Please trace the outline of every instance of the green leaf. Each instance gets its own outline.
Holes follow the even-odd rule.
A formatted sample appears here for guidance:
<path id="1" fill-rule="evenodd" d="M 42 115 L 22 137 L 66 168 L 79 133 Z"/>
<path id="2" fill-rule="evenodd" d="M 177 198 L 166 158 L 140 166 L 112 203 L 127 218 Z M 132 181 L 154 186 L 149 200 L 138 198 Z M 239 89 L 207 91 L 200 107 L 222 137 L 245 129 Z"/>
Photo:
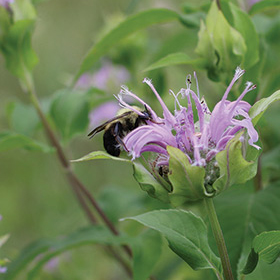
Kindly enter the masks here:
<path id="1" fill-rule="evenodd" d="M 0 152 L 14 149 L 19 148 L 23 148 L 29 150 L 39 151 L 44 152 L 50 152 L 54 149 L 46 145 L 24 135 L 13 132 L 6 131 L 8 132 L 4 132 L 0 133 Z"/>
<path id="2" fill-rule="evenodd" d="M 258 62 L 259 58 L 259 38 L 253 23 L 251 19 L 248 14 L 232 3 L 228 2 L 222 2 L 222 9 L 224 14 L 229 22 L 242 36 L 245 42 L 247 49 L 242 66 L 246 69 L 248 69 Z"/>
<path id="3" fill-rule="evenodd" d="M 31 71 L 37 63 L 38 59 L 36 55 L 31 46 L 31 38 L 34 27 L 34 21 L 29 19 L 21 20 L 14 23 L 10 28 L 8 33 L 4 37 L 0 47 L 3 54 L 6 60 L 6 66 L 13 74 L 21 79 L 26 83 L 28 82 L 28 72 L 32 72 Z"/>
<path id="4" fill-rule="evenodd" d="M 276 230 L 280 230 L 280 182 L 271 185 L 260 191 L 256 192 L 253 185 L 248 182 L 246 185 L 234 186 L 223 192 L 218 196 L 214 200 L 217 213 L 225 239 L 234 275 L 234 279 L 239 279 L 236 273 L 240 274 L 244 267 L 249 254 L 251 250 L 252 241 L 254 237 L 264 231 Z M 214 236 L 210 233 L 210 242 L 215 253 L 218 253 L 216 249 Z M 259 280 L 271 279 L 276 280 L 277 278 L 263 277 L 252 277 L 252 279 L 261 279 Z"/>
<path id="5" fill-rule="evenodd" d="M 266 11 L 264 10 L 272 9 L 276 8 L 280 6 L 280 0 L 264 0 L 266 1 L 261 1 L 257 3 L 254 4 L 251 8 L 249 12 L 251 16 L 252 15 L 261 12 Z"/>
<path id="6" fill-rule="evenodd" d="M 138 237 L 116 236 L 111 233 L 108 229 L 103 226 L 92 226 L 90 227 L 78 230 L 62 238 L 57 238 L 53 240 L 44 240 L 36 242 L 32 244 L 22 251 L 21 255 L 16 260 L 12 262 L 8 268 L 8 272 L 5 276 L 5 280 L 9 280 L 13 279 L 32 262 L 36 261 L 33 267 L 29 272 L 27 280 L 37 279 L 39 273 L 43 266 L 52 258 L 68 250 L 81 246 L 92 244 L 115 245 L 119 245 L 128 244 L 132 246 L 133 254 L 134 258 L 133 263 L 134 280 L 146 280 L 160 256 L 161 252 L 161 239 L 159 233 L 148 231 Z M 41 258 L 37 259 L 40 254 Z"/>
<path id="7" fill-rule="evenodd" d="M 205 17 L 205 13 L 201 12 L 194 12 L 196 13 L 188 14 L 184 14 L 180 16 L 180 20 L 182 24 L 189 28 L 199 28 L 201 19 L 204 19 Z"/>
<path id="8" fill-rule="evenodd" d="M 278 90 L 270 96 L 266 98 L 264 98 L 255 103 L 251 108 L 249 112 L 249 114 L 251 118 L 254 125 L 256 125 L 259 120 L 267 109 L 273 102 L 278 101 L 280 100 L 280 90 Z"/>
<path id="9" fill-rule="evenodd" d="M 86 155 L 79 159 L 73 160 L 70 161 L 73 162 L 79 162 L 92 160 L 99 159 L 111 159 L 119 161 L 131 162 L 130 160 L 118 157 L 113 156 L 105 152 L 101 151 L 95 151 Z"/>
<path id="10" fill-rule="evenodd" d="M 160 232 L 164 235 L 167 240 L 172 251 L 173 251 L 186 262 L 195 270 L 206 269 L 211 269 L 222 278 L 221 273 L 221 267 L 219 258 L 214 254 L 209 246 L 207 236 L 207 229 L 202 219 L 190 212 L 177 210 L 161 210 L 159 211 L 154 211 L 133 217 L 128 218 L 139 222 L 146 226 L 147 226 Z"/>
<path id="11" fill-rule="evenodd" d="M 247 50 L 247 48 L 244 39 L 238 31 L 229 25 L 222 12 L 218 8 L 214 0 L 206 18 L 206 25 L 202 21 L 199 33 L 199 39 L 196 51 L 201 57 L 208 61 L 207 68 L 209 78 L 217 81 L 220 80 L 228 80 L 228 76 L 230 76 L 236 67 L 244 61 L 244 56 Z"/>
<path id="12" fill-rule="evenodd" d="M 7 10 L 7 9 L 1 6 L 0 7 L 0 44 L 1 46 L 1 42 L 2 36 L 3 36 L 8 32 L 9 28 L 12 23 L 12 21 L 8 11 Z"/>
<path id="13" fill-rule="evenodd" d="M 10 126 L 12 130 L 18 133 L 23 134 L 27 136 L 31 136 L 33 135 L 35 130 L 38 126 L 40 122 L 39 118 L 34 107 L 30 105 L 25 104 L 18 102 L 11 102 L 13 103 L 9 103 L 6 109 L 9 121 Z"/>
<path id="14" fill-rule="evenodd" d="M 152 272 L 155 265 L 159 258 L 161 254 L 162 243 L 162 239 L 159 233 L 153 230 L 148 230 L 141 235 L 133 241 L 131 242 L 133 253 L 133 280 L 144 280 L 148 279 Z"/>
<path id="15" fill-rule="evenodd" d="M 269 264 L 271 264 L 276 261 L 276 260 L 280 255 L 280 231 L 272 231 L 268 232 L 264 232 L 255 237 L 253 241 L 252 248 L 251 252 L 248 258 L 247 263 L 243 271 L 244 274 L 248 274 L 252 272 L 255 268 L 257 265 L 259 259 L 263 260 Z"/>
<path id="16" fill-rule="evenodd" d="M 171 190 L 167 186 L 159 183 L 150 172 L 149 172 L 140 164 L 134 162 L 133 164 L 133 168 L 134 172 L 133 175 L 135 179 L 139 184 L 142 189 L 148 193 L 151 197 L 156 198 L 164 202 L 169 203 L 170 201 L 169 202 L 168 192 Z"/>
<path id="17" fill-rule="evenodd" d="M 76 76 L 75 80 L 83 73 L 89 70 L 98 60 L 102 56 L 111 48 L 115 46 L 119 42 L 123 39 L 127 37 L 140 29 L 144 29 L 152 25 L 176 20 L 180 16 L 174 11 L 163 9 L 154 9 L 141 12 L 136 14 L 128 17 L 116 27 L 108 33 L 90 49 L 89 53 L 88 53 L 83 61 L 81 66 Z"/>
<path id="18" fill-rule="evenodd" d="M 205 172 L 204 168 L 196 166 L 192 166 L 189 161 L 186 155 L 180 150 L 171 146 L 167 146 L 167 150 L 169 155 L 169 173 L 168 177 L 171 183 L 173 188 L 172 193 L 169 194 L 171 203 L 175 206 L 181 205 L 189 201 L 196 201 L 205 198 L 204 180 Z"/>
<path id="19" fill-rule="evenodd" d="M 205 62 L 203 59 L 191 59 L 187 54 L 181 53 L 172 53 L 174 54 L 170 54 L 162 58 L 156 62 L 152 64 L 142 71 L 149 71 L 169 66 L 175 65 L 179 65 L 183 64 L 188 65 L 196 65 L 201 66 L 206 63 Z"/>
<path id="20" fill-rule="evenodd" d="M 239 134 L 230 141 L 228 143 L 225 149 L 217 154 L 216 157 L 220 170 L 220 176 L 215 182 L 213 186 L 218 193 L 226 189 L 230 186 L 236 184 L 240 184 L 244 183 L 254 177 L 257 171 L 257 161 L 251 161 L 249 162 L 245 160 L 242 154 L 242 144 L 239 139 L 241 135 Z"/>
<path id="21" fill-rule="evenodd" d="M 18 258 L 9 264 L 7 273 L 5 274 L 4 279 L 6 280 L 10 280 L 15 278 L 21 271 L 25 269 L 28 264 L 32 261 L 39 255 L 44 252 L 48 250 L 52 244 L 50 240 L 44 239 L 43 240 L 37 241 L 31 244 L 24 249 L 21 253 Z"/>
<path id="22" fill-rule="evenodd" d="M 65 89 L 57 92 L 52 102 L 50 110 L 50 114 L 57 128 L 65 141 L 69 140 L 73 137 L 78 134 L 85 133 L 88 126 L 89 119 L 88 116 L 90 110 L 88 101 L 89 97 L 88 93 L 84 92 L 69 90 Z"/>
<path id="23" fill-rule="evenodd" d="M 16 0 L 10 5 L 13 12 L 13 18 L 15 21 L 27 19 L 35 19 L 36 17 L 36 11 L 33 5 L 31 0 Z"/>
<path id="24" fill-rule="evenodd" d="M 278 258 L 275 263 L 271 264 L 267 264 L 267 263 L 260 259 L 257 267 L 251 274 L 244 275 L 240 276 L 244 278 L 247 280 L 272 280 L 279 280 L 280 270 L 280 259 Z"/>

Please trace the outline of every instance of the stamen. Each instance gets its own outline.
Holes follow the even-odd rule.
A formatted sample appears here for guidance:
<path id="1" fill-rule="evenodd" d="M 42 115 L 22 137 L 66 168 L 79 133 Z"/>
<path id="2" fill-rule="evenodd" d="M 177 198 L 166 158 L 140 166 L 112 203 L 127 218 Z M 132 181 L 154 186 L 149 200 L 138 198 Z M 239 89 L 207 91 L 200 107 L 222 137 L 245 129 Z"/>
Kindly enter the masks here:
<path id="1" fill-rule="evenodd" d="M 146 107 L 151 114 L 153 120 L 158 120 L 158 116 L 156 114 L 148 104 L 146 103 L 136 95 L 134 94 L 130 91 L 128 89 L 126 86 L 122 85 L 121 88 L 120 95 L 119 93 L 118 98 L 114 95 L 120 103 L 120 99 L 124 105 L 125 103 L 126 105 L 129 109 L 128 105 L 129 106 L 126 102 L 124 102 L 121 95 L 126 95 L 130 96 L 136 100 L 140 103 L 145 107 Z M 146 116 L 142 113 L 141 113 L 138 115 L 144 116 Z M 135 111 L 134 109 L 133 111 Z"/>
<path id="2" fill-rule="evenodd" d="M 194 72 L 194 77 L 196 81 L 197 93 L 198 98 L 200 99 L 199 87 L 198 82 L 197 76 L 195 70 Z"/>
<path id="3" fill-rule="evenodd" d="M 163 109 L 163 114 L 167 122 L 170 122 L 171 126 L 175 125 L 176 121 L 174 117 L 169 110 L 165 104 L 156 90 L 151 82 L 151 80 L 147 78 L 146 77 L 143 81 L 143 83 L 146 83 L 151 89 L 156 96 L 161 105 Z"/>
<path id="4" fill-rule="evenodd" d="M 181 106 L 179 101 L 177 97 L 179 95 L 177 94 L 176 96 L 172 90 L 169 90 L 169 94 L 172 94 L 175 100 L 174 103 L 175 111 L 179 111 L 177 109 L 177 104 L 178 104 L 180 109 L 183 107 Z"/>
<path id="5" fill-rule="evenodd" d="M 221 101 L 223 104 L 227 98 L 230 91 L 235 82 L 245 73 L 245 70 L 243 70 L 239 67 L 237 67 L 235 71 L 235 74 L 225 93 Z"/>
<path id="6" fill-rule="evenodd" d="M 189 73 L 186 78 L 186 83 L 187 89 L 190 89 L 191 85 L 192 81 L 191 83 L 191 76 Z"/>

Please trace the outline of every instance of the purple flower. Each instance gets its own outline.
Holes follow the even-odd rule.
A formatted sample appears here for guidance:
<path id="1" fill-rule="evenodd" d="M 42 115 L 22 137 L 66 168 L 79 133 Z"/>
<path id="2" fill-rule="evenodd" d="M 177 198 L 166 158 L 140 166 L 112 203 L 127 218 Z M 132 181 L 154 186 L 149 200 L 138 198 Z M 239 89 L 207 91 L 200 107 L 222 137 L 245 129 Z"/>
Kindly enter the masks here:
<path id="1" fill-rule="evenodd" d="M 14 0 L 0 0 L 0 6 L 2 6 L 7 9 L 8 9 L 10 4 L 14 2 Z"/>
<path id="2" fill-rule="evenodd" d="M 45 271 L 50 272 L 50 273 L 55 271 L 58 267 L 59 265 L 60 259 L 59 257 L 55 257 L 51 259 L 45 264 L 44 269 Z"/>
<path id="3" fill-rule="evenodd" d="M 120 84 L 127 82 L 130 78 L 130 74 L 127 69 L 123 66 L 117 65 L 113 65 L 111 61 L 106 61 L 102 63 L 102 67 L 96 72 L 94 74 L 86 73 L 81 76 L 77 82 L 75 87 L 79 89 L 87 89 L 91 87 L 95 87 L 103 90 L 107 90 L 111 87 L 109 86 L 115 87 L 119 87 Z"/>
<path id="4" fill-rule="evenodd" d="M 255 3 L 262 1 L 260 0 L 248 0 L 247 3 L 250 9 Z"/>
<path id="5" fill-rule="evenodd" d="M 92 129 L 98 125 L 106 120 L 110 119 L 116 116 L 117 112 L 119 111 L 119 107 L 117 102 L 115 101 L 109 101 L 99 106 L 91 111 L 89 115 L 90 122 L 89 126 L 91 130 Z"/>
<path id="6" fill-rule="evenodd" d="M 6 273 L 7 271 L 7 267 L 0 266 L 0 274 Z"/>
<path id="7" fill-rule="evenodd" d="M 198 85 L 196 94 L 191 88 L 191 75 L 187 76 L 186 82 L 187 88 L 183 88 L 176 94 L 171 91 L 169 92 L 174 96 L 175 108 L 173 115 L 169 110 L 153 86 L 150 80 L 144 78 L 144 83 L 148 84 L 154 93 L 160 103 L 163 110 L 163 117 L 158 117 L 151 107 L 123 86 L 118 98 L 120 106 L 132 109 L 134 109 L 123 100 L 123 96 L 130 96 L 145 106 L 151 113 L 153 121 L 147 121 L 147 125 L 141 126 L 129 133 L 123 140 L 126 148 L 129 152 L 133 160 L 139 157 L 146 151 L 156 153 L 156 159 L 152 165 L 157 167 L 168 166 L 169 158 L 167 150 L 167 146 L 172 146 L 182 151 L 187 157 L 191 165 L 203 167 L 207 170 L 207 165 L 215 166 L 215 158 L 216 154 L 225 149 L 228 142 L 236 136 L 237 132 L 246 131 L 248 136 L 248 144 L 258 149 L 260 148 L 254 144 L 258 139 L 258 134 L 253 125 L 248 113 L 251 105 L 241 99 L 250 91 L 257 87 L 248 81 L 246 87 L 237 100 L 232 102 L 226 99 L 234 83 L 246 72 L 238 67 L 230 84 L 224 94 L 222 100 L 218 102 L 211 113 L 204 98 L 200 99 Z M 245 142 L 244 132 L 239 140 Z M 181 105 L 185 99 L 186 106 Z M 195 73 L 194 75 L 197 83 L 197 80 Z M 193 117 L 196 113 L 197 118 Z"/>

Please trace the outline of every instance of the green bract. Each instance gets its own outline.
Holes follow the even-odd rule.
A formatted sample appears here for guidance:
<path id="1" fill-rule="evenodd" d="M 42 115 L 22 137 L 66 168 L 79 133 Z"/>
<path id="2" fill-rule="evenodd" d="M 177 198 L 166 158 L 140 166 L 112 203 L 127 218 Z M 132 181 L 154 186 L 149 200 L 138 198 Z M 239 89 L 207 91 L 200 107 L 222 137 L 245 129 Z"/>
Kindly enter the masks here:
<path id="1" fill-rule="evenodd" d="M 201 22 L 200 30 L 198 35 L 199 39 L 196 50 L 197 54 L 203 58 L 207 59 L 206 69 L 207 69 L 209 78 L 216 81 L 225 80 L 227 75 L 235 69 L 236 65 L 240 65 L 244 62 L 247 51 L 246 42 L 237 28 L 233 28 L 228 22 L 223 13 L 218 8 L 215 1 L 213 1 L 205 22 Z M 254 58 L 247 58 L 248 64 L 253 62 Z M 238 10 L 233 5 L 235 14 Z"/>
<path id="2" fill-rule="evenodd" d="M 220 170 L 220 176 L 215 182 L 213 186 L 214 190 L 219 193 L 227 188 L 232 185 L 244 183 L 252 178 L 256 175 L 257 169 L 257 161 L 247 161 L 242 154 L 242 144 L 239 139 L 241 134 L 239 134 L 227 144 L 226 149 L 217 154 L 216 157 Z"/>
<path id="3" fill-rule="evenodd" d="M 204 187 L 204 180 L 205 172 L 204 168 L 196 166 L 192 166 L 189 161 L 186 155 L 180 150 L 176 148 L 169 146 L 167 149 L 170 157 L 169 162 L 169 173 L 168 177 L 172 185 L 172 193 L 170 193 L 170 199 L 173 205 L 177 206 L 182 204 L 188 201 L 196 201 L 205 197 L 206 191 Z"/>

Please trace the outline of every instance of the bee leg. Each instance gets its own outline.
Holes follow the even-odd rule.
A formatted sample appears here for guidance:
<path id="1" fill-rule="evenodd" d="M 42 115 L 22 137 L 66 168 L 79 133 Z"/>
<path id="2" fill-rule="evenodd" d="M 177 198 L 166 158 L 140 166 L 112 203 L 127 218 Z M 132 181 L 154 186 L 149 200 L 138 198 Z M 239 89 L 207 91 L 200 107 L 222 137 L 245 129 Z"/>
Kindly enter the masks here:
<path id="1" fill-rule="evenodd" d="M 114 136 L 117 142 L 123 147 L 126 152 L 128 152 L 128 150 L 122 139 L 120 135 L 120 133 L 122 130 L 121 126 L 122 126 L 120 122 L 117 122 L 114 129 Z"/>

